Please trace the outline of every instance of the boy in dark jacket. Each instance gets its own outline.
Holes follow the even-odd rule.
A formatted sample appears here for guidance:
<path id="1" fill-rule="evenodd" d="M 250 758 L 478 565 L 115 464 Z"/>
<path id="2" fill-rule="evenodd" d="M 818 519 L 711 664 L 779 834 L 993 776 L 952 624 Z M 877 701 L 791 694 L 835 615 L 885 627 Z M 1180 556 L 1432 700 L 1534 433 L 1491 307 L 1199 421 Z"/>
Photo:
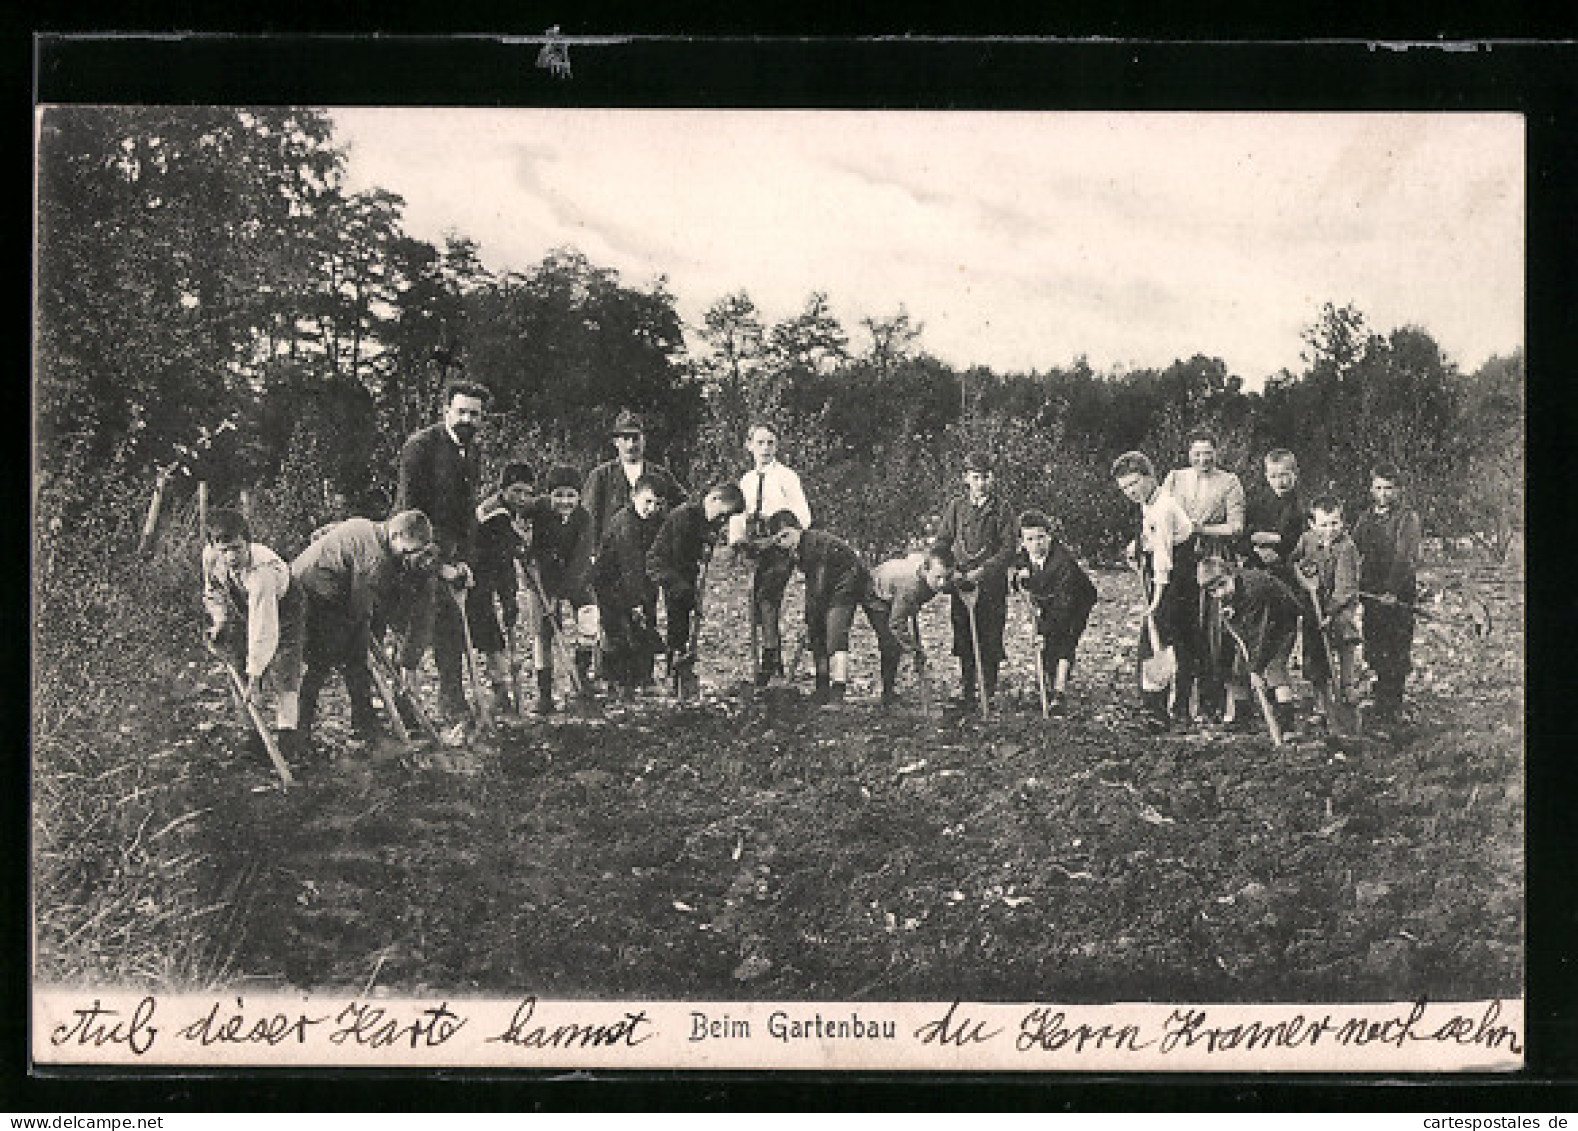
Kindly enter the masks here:
<path id="1" fill-rule="evenodd" d="M 496 491 L 485 498 L 476 508 L 477 526 L 473 557 L 473 586 L 467 591 L 465 605 L 473 646 L 483 654 L 497 707 L 510 712 L 519 706 L 512 702 L 510 662 L 506 652 L 506 633 L 513 629 L 519 618 L 517 562 L 525 552 L 522 520 L 533 503 L 534 471 L 524 462 L 510 462 L 503 468 Z"/>
<path id="2" fill-rule="evenodd" d="M 592 538 L 592 516 L 581 504 L 580 475 L 574 467 L 558 466 L 551 469 L 542 484 L 547 494 L 535 501 L 529 513 L 531 519 L 525 564 L 527 573 L 526 596 L 529 622 L 534 631 L 534 664 L 538 694 L 532 711 L 541 715 L 553 711 L 554 668 L 552 646 L 555 632 L 573 638 L 573 664 L 582 693 L 589 691 L 593 650 L 599 634 L 599 615 L 591 583 L 591 571 L 595 548 Z M 573 608 L 574 623 L 566 629 L 559 610 L 565 601 Z"/>
<path id="3" fill-rule="evenodd" d="M 647 554 L 647 573 L 652 582 L 663 590 L 667 621 L 667 641 L 670 675 L 680 701 L 693 701 L 700 690 L 695 670 L 697 643 L 692 638 L 692 619 L 700 606 L 699 577 L 703 563 L 710 558 L 723 524 L 734 515 L 744 512 L 744 500 L 742 490 L 731 484 L 721 484 L 710 488 L 700 500 L 683 503 L 666 514 Z"/>
<path id="4" fill-rule="evenodd" d="M 655 642 L 661 644 L 655 633 L 657 590 L 646 572 L 646 556 L 661 523 L 659 483 L 645 476 L 634 484 L 630 504 L 614 513 L 601 540 L 592 575 L 604 644 L 604 671 L 612 689 L 624 700 L 633 700 L 637 687 L 651 680 Z"/>
<path id="5" fill-rule="evenodd" d="M 1096 587 L 1069 550 L 1054 537 L 1047 515 L 1034 509 L 1023 512 L 1018 519 L 1021 543 L 1010 578 L 1013 589 L 1027 593 L 1035 605 L 1036 632 L 1042 657 L 1042 669 L 1052 680 L 1048 704 L 1048 713 L 1062 713 L 1067 684 L 1077 645 L 1097 599 Z"/>
<path id="6" fill-rule="evenodd" d="M 1301 610 L 1300 603 L 1288 586 L 1269 570 L 1234 566 L 1217 557 L 1200 560 L 1196 571 L 1200 589 L 1218 598 L 1221 618 L 1243 642 L 1247 657 L 1239 656 L 1239 663 L 1246 663 L 1246 673 L 1261 676 L 1269 692 L 1278 726 L 1284 734 L 1293 731 L 1295 720 L 1294 695 L 1287 675 L 1287 665 L 1294 642 Z"/>
<path id="7" fill-rule="evenodd" d="M 1013 514 L 996 492 L 992 462 L 981 452 L 969 453 L 964 464 L 965 495 L 953 499 L 943 513 L 934 544 L 949 549 L 957 562 L 956 588 L 952 598 L 953 650 L 960 662 L 963 706 L 967 709 L 977 704 L 978 682 L 988 700 L 994 696 L 1001 662 L 1004 657 L 1003 639 L 1007 610 L 1007 573 L 1016 550 L 1016 532 Z M 974 615 L 984 671 L 977 673 L 970 627 L 970 611 L 961 593 L 972 590 L 977 594 Z"/>
<path id="8" fill-rule="evenodd" d="M 802 531 L 796 514 L 785 509 L 770 517 L 768 529 L 776 545 L 787 552 L 804 575 L 807 643 L 814 659 L 816 687 L 813 700 L 817 705 L 842 703 L 847 690 L 849 638 L 856 606 L 861 607 L 879 642 L 884 701 L 892 703 L 902 646 L 890 627 L 891 607 L 877 595 L 871 574 L 853 547 L 841 539 L 822 530 Z"/>
<path id="9" fill-rule="evenodd" d="M 1366 663 L 1376 674 L 1375 716 L 1383 722 L 1396 717 L 1401 710 L 1406 679 L 1410 672 L 1414 617 L 1411 606 L 1417 598 L 1416 570 L 1422 536 L 1419 514 L 1400 502 L 1401 474 L 1394 465 L 1380 465 L 1372 471 L 1370 492 L 1373 506 L 1355 524 L 1352 537 L 1362 559 L 1360 588 L 1363 592 L 1363 643 Z"/>

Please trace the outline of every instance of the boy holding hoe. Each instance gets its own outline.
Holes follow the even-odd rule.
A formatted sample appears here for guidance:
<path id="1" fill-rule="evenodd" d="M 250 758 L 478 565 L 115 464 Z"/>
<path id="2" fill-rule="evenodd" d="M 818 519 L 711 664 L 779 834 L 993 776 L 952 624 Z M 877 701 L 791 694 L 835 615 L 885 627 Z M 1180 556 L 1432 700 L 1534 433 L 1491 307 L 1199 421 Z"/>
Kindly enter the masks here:
<path id="1" fill-rule="evenodd" d="M 525 563 L 527 616 L 534 633 L 534 664 L 538 694 L 532 709 L 537 715 L 553 712 L 554 646 L 570 635 L 574 649 L 563 649 L 571 667 L 572 684 L 584 698 L 590 693 L 593 650 L 599 634 L 600 618 L 590 579 L 595 546 L 592 539 L 592 516 L 581 504 L 580 475 L 574 467 L 556 465 L 543 480 L 548 496 L 535 502 L 531 510 L 530 536 Z M 565 601 L 572 607 L 574 620 L 570 629 L 563 627 L 560 610 Z"/>
<path id="2" fill-rule="evenodd" d="M 1096 587 L 1065 545 L 1053 536 L 1050 519 L 1040 510 L 1031 509 L 1020 514 L 1018 522 L 1021 544 L 1010 578 L 1013 589 L 1023 595 L 1032 610 L 1035 623 L 1037 651 L 1036 666 L 1043 703 L 1048 714 L 1063 714 L 1068 679 L 1077 647 L 1097 598 Z M 1051 688 L 1046 686 L 1051 671 Z"/>
<path id="3" fill-rule="evenodd" d="M 803 529 L 811 527 L 812 517 L 798 474 L 777 459 L 778 437 L 773 427 L 761 422 L 750 429 L 746 446 L 753 459 L 753 468 L 741 477 L 739 485 L 745 501 L 745 510 L 731 518 L 729 525 L 729 543 L 738 552 L 754 558 L 751 600 L 753 651 L 760 635 L 760 654 L 754 657 L 756 686 L 766 686 L 775 675 L 783 676 L 780 613 L 784 593 L 794 568 L 787 555 L 767 538 L 767 517 L 785 509 L 795 513 Z"/>
<path id="4" fill-rule="evenodd" d="M 1276 743 L 1295 728 L 1294 698 L 1286 667 L 1296 638 L 1301 604 L 1284 582 L 1266 569 L 1244 568 L 1213 556 L 1200 561 L 1196 572 L 1200 590 L 1216 598 L 1224 633 L 1232 640 L 1247 677 L 1268 718 L 1267 722 Z"/>
<path id="5" fill-rule="evenodd" d="M 924 686 L 926 659 L 918 628 L 918 612 L 937 594 L 951 590 L 955 564 L 951 552 L 945 548 L 933 546 L 928 549 L 885 561 L 872 570 L 872 590 L 874 606 L 885 621 L 899 648 L 898 655 L 892 661 L 892 674 L 887 673 L 888 661 L 884 659 L 884 681 L 883 702 L 885 706 L 897 706 L 896 676 L 899 657 L 908 652 L 912 657 L 917 680 L 921 681 L 923 710 L 925 709 Z"/>
<path id="6" fill-rule="evenodd" d="M 993 464 L 986 454 L 974 451 L 966 456 L 963 473 L 965 494 L 950 501 L 941 518 L 934 544 L 951 552 L 958 563 L 952 600 L 953 651 L 960 661 L 962 690 L 960 706 L 968 712 L 981 700 L 989 704 L 995 695 L 1000 665 L 1004 657 L 1003 638 L 1007 612 L 1007 573 L 1017 545 L 1014 517 L 996 491 Z"/>

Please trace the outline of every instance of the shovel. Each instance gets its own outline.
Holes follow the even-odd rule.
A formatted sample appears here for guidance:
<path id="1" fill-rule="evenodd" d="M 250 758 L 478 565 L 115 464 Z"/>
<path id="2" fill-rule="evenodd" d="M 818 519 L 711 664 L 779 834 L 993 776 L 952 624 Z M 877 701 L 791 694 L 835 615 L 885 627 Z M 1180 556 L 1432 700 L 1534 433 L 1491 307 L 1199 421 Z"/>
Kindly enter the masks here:
<path id="1" fill-rule="evenodd" d="M 1141 660 L 1140 670 L 1142 690 L 1149 692 L 1165 691 L 1172 683 L 1176 673 L 1176 654 L 1173 645 L 1162 647 L 1151 609 L 1151 591 L 1150 584 L 1142 570 L 1133 566 L 1140 579 L 1145 606 L 1144 621 L 1151 648 L 1151 654 Z"/>
<path id="2" fill-rule="evenodd" d="M 1343 736 L 1356 736 L 1360 733 L 1361 720 L 1358 709 L 1347 700 L 1347 690 L 1342 684 L 1340 663 L 1330 632 L 1325 628 L 1319 627 L 1318 621 L 1325 618 L 1318 590 L 1310 586 L 1309 591 L 1317 619 L 1317 629 L 1320 633 L 1325 647 L 1333 715 L 1339 731 Z"/>
<path id="3" fill-rule="evenodd" d="M 1281 745 L 1285 742 L 1267 691 L 1264 677 L 1250 668 L 1250 658 L 1247 646 L 1242 638 L 1224 619 L 1220 625 L 1233 640 L 1243 659 L 1253 693 L 1269 731 L 1274 745 Z"/>
<path id="4" fill-rule="evenodd" d="M 549 604 L 537 564 L 533 562 L 525 567 L 524 573 L 535 594 L 548 625 L 550 645 L 560 666 L 566 672 L 577 699 L 585 699 L 586 690 L 569 648 L 563 640 L 557 614 L 557 608 Z M 548 612 L 552 606 L 555 612 Z"/>

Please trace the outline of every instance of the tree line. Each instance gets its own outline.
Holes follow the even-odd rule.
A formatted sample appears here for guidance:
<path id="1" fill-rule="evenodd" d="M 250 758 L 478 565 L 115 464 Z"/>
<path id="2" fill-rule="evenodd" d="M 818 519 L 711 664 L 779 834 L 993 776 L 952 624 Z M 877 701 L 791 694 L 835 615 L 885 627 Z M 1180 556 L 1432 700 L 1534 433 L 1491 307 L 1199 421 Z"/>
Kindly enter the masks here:
<path id="1" fill-rule="evenodd" d="M 35 409 L 41 518 L 68 523 L 101 500 L 105 482 L 152 484 L 159 470 L 178 466 L 224 500 L 246 489 L 260 501 L 263 531 L 289 552 L 324 515 L 327 491 L 341 491 L 362 514 L 387 507 L 396 454 L 405 435 L 434 418 L 443 381 L 461 373 L 493 391 L 493 453 L 589 465 L 607 455 L 607 425 L 622 406 L 646 414 L 652 454 L 695 483 L 739 476 L 747 424 L 762 417 L 779 424 L 786 459 L 801 472 L 819 519 L 875 554 L 915 542 L 957 484 L 962 452 L 982 447 L 997 456 L 1009 500 L 1050 510 L 1077 551 L 1101 559 L 1129 538 L 1132 516 L 1107 479 L 1111 457 L 1128 447 L 1148 450 L 1162 467 L 1182 462 L 1189 429 L 1215 429 L 1224 465 L 1256 478 L 1264 451 L 1284 446 L 1298 453 L 1304 487 L 1362 501 L 1369 466 L 1386 460 L 1406 468 L 1429 533 L 1472 538 L 1503 555 L 1521 519 L 1524 373 L 1521 351 L 1463 373 L 1422 327 L 1377 330 L 1353 306 L 1328 303 L 1312 313 L 1300 372 L 1281 371 L 1252 392 L 1221 360 L 1201 353 L 1165 367 L 1098 372 L 1083 359 L 1019 374 L 951 366 L 926 352 L 923 326 L 903 308 L 843 325 L 820 292 L 786 319 L 766 319 L 745 289 L 720 297 L 688 328 L 663 278 L 636 286 L 572 248 L 556 249 L 528 269 L 495 274 L 482 263 L 476 243 L 455 232 L 436 246 L 404 232 L 401 198 L 381 189 L 352 193 L 328 114 L 300 108 L 66 107 L 46 111 L 39 132 Z"/>

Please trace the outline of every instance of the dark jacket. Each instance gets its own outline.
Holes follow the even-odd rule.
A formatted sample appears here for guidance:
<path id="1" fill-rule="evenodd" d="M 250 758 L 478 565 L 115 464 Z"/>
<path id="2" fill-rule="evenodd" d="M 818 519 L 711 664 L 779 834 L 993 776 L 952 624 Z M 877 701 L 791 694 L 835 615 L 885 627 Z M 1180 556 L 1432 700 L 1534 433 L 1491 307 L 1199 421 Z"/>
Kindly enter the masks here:
<path id="1" fill-rule="evenodd" d="M 715 537 L 715 531 L 706 519 L 702 502 L 692 501 L 681 504 L 665 516 L 648 552 L 646 562 L 648 576 L 656 584 L 664 588 L 672 599 L 692 594 L 696 585 L 701 565 Z"/>
<path id="2" fill-rule="evenodd" d="M 618 459 L 614 459 L 599 465 L 588 475 L 582 494 L 581 503 L 592 517 L 591 536 L 595 546 L 601 547 L 604 535 L 614 515 L 630 503 L 630 484 Z M 644 474 L 659 483 L 665 507 L 672 508 L 687 500 L 688 494 L 679 481 L 664 468 L 647 459 L 644 463 Z"/>
<path id="3" fill-rule="evenodd" d="M 1419 515 L 1409 508 L 1395 506 L 1387 515 L 1382 516 L 1371 510 L 1362 515 L 1352 529 L 1351 535 L 1361 557 L 1360 587 L 1367 592 L 1394 596 L 1411 603 L 1416 597 L 1416 572 L 1422 533 Z"/>
<path id="4" fill-rule="evenodd" d="M 1288 560 L 1307 526 L 1307 513 L 1304 501 L 1296 488 L 1279 497 L 1268 486 L 1262 485 L 1250 492 L 1246 504 L 1245 532 L 1240 540 L 1241 560 L 1249 568 L 1264 568 L 1266 564 L 1254 552 L 1252 535 L 1257 532 L 1269 532 L 1279 535 L 1279 542 L 1269 547 L 1281 558 L 1273 567 L 1286 571 Z"/>
<path id="5" fill-rule="evenodd" d="M 513 516 L 495 493 L 482 501 L 476 509 L 478 527 L 475 539 L 472 566 L 475 590 L 485 600 L 487 594 L 496 594 L 507 623 L 514 623 L 518 615 L 515 561 L 523 555 L 525 544 Z"/>
<path id="6" fill-rule="evenodd" d="M 812 529 L 802 533 L 794 558 L 805 576 L 805 602 L 807 621 L 814 621 L 825 615 L 829 608 L 837 606 L 852 606 L 872 595 L 873 589 L 869 571 L 853 547 L 841 539 L 825 531 Z"/>
<path id="7" fill-rule="evenodd" d="M 1266 570 L 1247 569 L 1238 574 L 1232 595 L 1223 602 L 1223 608 L 1234 610 L 1228 622 L 1246 645 L 1250 670 L 1259 674 L 1273 661 L 1291 651 L 1302 604 L 1284 582 Z"/>
<path id="8" fill-rule="evenodd" d="M 1051 544 L 1047 557 L 1040 569 L 1034 569 L 1027 552 L 1021 548 L 1015 557 L 1014 567 L 1032 570 L 1020 587 L 1030 595 L 1036 605 L 1038 631 L 1046 635 L 1066 635 L 1085 624 L 1097 600 L 1097 592 L 1093 583 L 1067 548 L 1055 539 Z"/>
<path id="9" fill-rule="evenodd" d="M 399 460 L 399 479 L 392 515 L 411 508 L 424 512 L 432 523 L 436 543 L 443 558 L 450 561 L 468 560 L 473 550 L 476 527 L 475 502 L 480 473 L 480 446 L 475 440 L 469 445 L 464 459 L 441 422 L 412 434 L 403 445 Z"/>
<path id="10" fill-rule="evenodd" d="M 555 513 L 548 499 L 535 500 L 527 515 L 530 521 L 530 541 L 527 551 L 527 561 L 536 566 L 549 599 L 566 598 L 578 607 L 592 603 L 591 582 L 591 561 L 596 546 L 592 538 L 592 518 L 585 508 L 578 506 L 565 517 Z"/>
<path id="11" fill-rule="evenodd" d="M 593 583 L 602 601 L 623 610 L 650 606 L 656 599 L 656 590 L 646 572 L 646 556 L 662 522 L 661 511 L 644 521 L 627 505 L 613 515 L 602 538 L 593 572 Z"/>
<path id="12" fill-rule="evenodd" d="M 995 490 L 981 506 L 974 506 L 966 496 L 953 498 L 943 513 L 935 541 L 938 546 L 951 550 L 961 571 L 984 568 L 987 577 L 999 582 L 1005 577 L 1015 552 L 1017 541 L 1016 520 Z"/>

